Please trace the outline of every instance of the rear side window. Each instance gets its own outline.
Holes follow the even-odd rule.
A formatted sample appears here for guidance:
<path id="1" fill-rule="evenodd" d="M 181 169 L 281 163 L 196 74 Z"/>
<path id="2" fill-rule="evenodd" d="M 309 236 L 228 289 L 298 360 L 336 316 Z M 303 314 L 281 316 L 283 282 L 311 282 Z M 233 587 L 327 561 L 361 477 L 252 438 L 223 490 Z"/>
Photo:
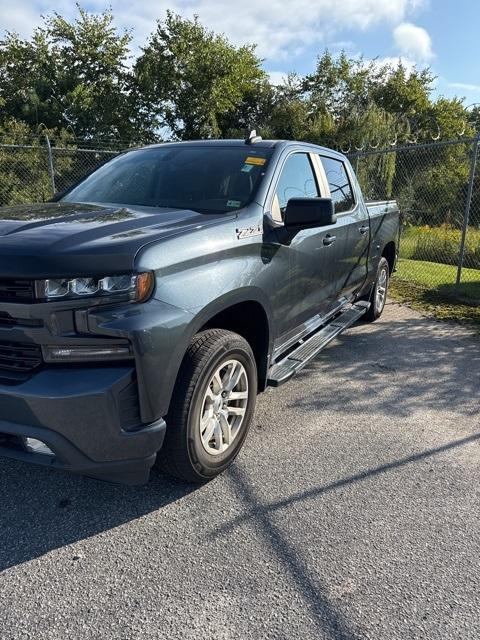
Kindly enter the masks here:
<path id="1" fill-rule="evenodd" d="M 278 206 L 282 214 L 289 199 L 301 197 L 318 197 L 319 194 L 313 170 L 308 155 L 304 153 L 295 153 L 289 156 L 284 166 L 277 186 L 276 195 L 274 206 Z"/>
<path id="2" fill-rule="evenodd" d="M 355 202 L 352 187 L 344 164 L 342 161 L 328 157 L 319 156 L 325 171 L 330 190 L 331 196 L 335 206 L 335 212 L 338 213 L 348 211 L 353 208 Z"/>

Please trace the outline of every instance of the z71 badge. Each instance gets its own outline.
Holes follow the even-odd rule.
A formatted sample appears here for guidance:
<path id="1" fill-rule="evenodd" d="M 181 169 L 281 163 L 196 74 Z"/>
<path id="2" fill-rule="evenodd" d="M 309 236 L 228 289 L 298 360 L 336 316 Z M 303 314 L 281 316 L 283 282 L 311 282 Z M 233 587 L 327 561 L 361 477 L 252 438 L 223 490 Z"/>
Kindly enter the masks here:
<path id="1" fill-rule="evenodd" d="M 237 237 L 239 239 L 243 239 L 255 236 L 262 235 L 262 227 L 260 223 L 257 225 L 240 229 L 236 229 Z"/>

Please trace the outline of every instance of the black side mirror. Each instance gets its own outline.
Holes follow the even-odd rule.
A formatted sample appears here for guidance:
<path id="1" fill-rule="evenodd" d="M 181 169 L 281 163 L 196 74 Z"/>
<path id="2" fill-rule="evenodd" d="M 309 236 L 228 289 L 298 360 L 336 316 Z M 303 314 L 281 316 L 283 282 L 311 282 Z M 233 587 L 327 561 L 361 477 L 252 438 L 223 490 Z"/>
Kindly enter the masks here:
<path id="1" fill-rule="evenodd" d="M 286 227 L 299 229 L 306 228 L 312 228 L 326 226 L 336 223 L 337 219 L 334 208 L 334 204 L 331 198 L 324 198 L 315 197 L 311 198 L 291 198 L 287 203 L 284 218 L 284 223 Z"/>

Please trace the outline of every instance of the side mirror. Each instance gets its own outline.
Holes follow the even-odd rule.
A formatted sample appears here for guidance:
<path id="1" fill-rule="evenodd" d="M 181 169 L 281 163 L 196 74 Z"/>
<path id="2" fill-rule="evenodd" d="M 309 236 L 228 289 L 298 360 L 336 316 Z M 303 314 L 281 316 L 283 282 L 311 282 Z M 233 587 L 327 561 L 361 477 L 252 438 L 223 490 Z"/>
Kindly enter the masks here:
<path id="1" fill-rule="evenodd" d="M 331 198 L 324 198 L 315 197 L 311 198 L 291 198 L 287 203 L 284 216 L 284 223 L 286 227 L 299 229 L 320 227 L 334 224 L 337 220 L 334 209 L 334 204 Z"/>

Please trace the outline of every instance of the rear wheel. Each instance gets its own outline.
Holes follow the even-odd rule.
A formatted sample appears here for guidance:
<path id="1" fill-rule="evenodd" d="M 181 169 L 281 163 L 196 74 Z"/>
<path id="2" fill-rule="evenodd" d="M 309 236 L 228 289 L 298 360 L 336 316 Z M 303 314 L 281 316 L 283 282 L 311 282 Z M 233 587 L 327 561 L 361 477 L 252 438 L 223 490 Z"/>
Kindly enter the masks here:
<path id="1" fill-rule="evenodd" d="M 377 274 L 373 289 L 369 300 L 371 304 L 369 309 L 364 316 L 364 319 L 369 322 L 374 321 L 380 317 L 384 309 L 386 301 L 390 274 L 390 270 L 388 262 L 383 256 L 378 264 Z"/>
<path id="2" fill-rule="evenodd" d="M 230 465 L 242 446 L 248 431 L 255 406 L 257 390 L 257 373 L 255 359 L 248 343 L 240 336 L 232 332 L 220 329 L 210 329 L 197 334 L 193 339 L 183 361 L 173 395 L 169 413 L 166 418 L 167 430 L 164 444 L 157 457 L 157 463 L 161 470 L 184 480 L 192 482 L 204 482 L 216 476 Z"/>

